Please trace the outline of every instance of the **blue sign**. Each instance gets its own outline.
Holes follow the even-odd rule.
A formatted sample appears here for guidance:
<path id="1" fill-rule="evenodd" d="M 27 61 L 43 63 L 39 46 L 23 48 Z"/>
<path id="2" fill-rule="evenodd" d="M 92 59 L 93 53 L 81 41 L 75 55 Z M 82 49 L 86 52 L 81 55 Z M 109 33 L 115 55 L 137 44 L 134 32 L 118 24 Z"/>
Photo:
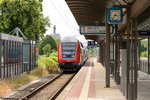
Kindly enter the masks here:
<path id="1" fill-rule="evenodd" d="M 107 13 L 107 22 L 110 24 L 117 24 L 122 23 L 123 19 L 123 13 L 122 8 L 108 8 Z"/>
<path id="2" fill-rule="evenodd" d="M 95 44 L 95 41 L 88 41 L 88 46 L 95 46 L 96 42 Z"/>
<path id="3" fill-rule="evenodd" d="M 138 31 L 139 35 L 142 36 L 150 36 L 150 30 L 146 31 Z"/>
<path id="4" fill-rule="evenodd" d="M 83 35 L 102 35 L 106 34 L 106 27 L 105 25 L 80 25 L 80 34 Z M 110 33 L 107 33 L 108 34 L 113 34 L 113 30 L 114 30 L 112 25 L 108 25 L 110 26 Z"/>

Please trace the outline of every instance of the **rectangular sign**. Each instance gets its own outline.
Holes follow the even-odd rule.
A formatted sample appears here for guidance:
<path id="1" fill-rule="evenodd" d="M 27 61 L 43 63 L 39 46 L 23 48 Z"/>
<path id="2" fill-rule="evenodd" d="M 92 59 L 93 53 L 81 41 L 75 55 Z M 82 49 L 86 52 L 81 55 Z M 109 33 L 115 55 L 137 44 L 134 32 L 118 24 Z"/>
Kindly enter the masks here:
<path id="1" fill-rule="evenodd" d="M 138 31 L 139 35 L 142 36 L 150 36 L 150 30 L 148 31 Z"/>
<path id="2" fill-rule="evenodd" d="M 122 8 L 108 8 L 107 13 L 107 22 L 110 24 L 117 24 L 122 23 L 123 19 L 123 13 Z"/>
<path id="3" fill-rule="evenodd" d="M 88 41 L 88 46 L 95 46 L 95 41 Z"/>
<path id="4" fill-rule="evenodd" d="M 101 35 L 106 34 L 106 26 L 104 25 L 80 25 L 80 34 L 85 35 Z M 113 34 L 113 28 L 111 24 L 110 29 L 110 33 L 107 34 Z"/>

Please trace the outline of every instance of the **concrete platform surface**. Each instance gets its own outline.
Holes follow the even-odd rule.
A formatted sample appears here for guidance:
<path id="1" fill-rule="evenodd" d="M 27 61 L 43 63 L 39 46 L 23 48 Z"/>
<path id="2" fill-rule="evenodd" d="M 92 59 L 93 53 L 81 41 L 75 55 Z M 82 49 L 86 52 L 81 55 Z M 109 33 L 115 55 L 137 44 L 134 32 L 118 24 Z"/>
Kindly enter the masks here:
<path id="1" fill-rule="evenodd" d="M 56 100 L 126 100 L 124 96 L 122 94 L 119 88 L 115 83 L 113 79 L 110 80 L 111 84 L 110 88 L 105 88 L 105 67 L 104 67 L 99 63 L 97 63 L 97 59 L 95 58 L 90 58 L 87 62 L 76 75 L 72 81 L 70 83 L 58 97 Z"/>
<path id="2" fill-rule="evenodd" d="M 150 100 L 150 74 L 140 71 L 138 71 L 138 89 L 137 87 L 138 91 L 137 92 L 138 96 L 137 100 Z"/>

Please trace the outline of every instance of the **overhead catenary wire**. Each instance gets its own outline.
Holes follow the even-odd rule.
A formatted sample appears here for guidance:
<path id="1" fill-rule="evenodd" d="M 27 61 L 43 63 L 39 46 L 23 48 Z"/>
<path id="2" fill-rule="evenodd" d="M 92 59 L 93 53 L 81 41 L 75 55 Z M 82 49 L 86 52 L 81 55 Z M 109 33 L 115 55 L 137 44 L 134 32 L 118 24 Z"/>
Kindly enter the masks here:
<path id="1" fill-rule="evenodd" d="M 56 10 L 61 17 L 64 21 L 66 25 L 70 28 L 70 32 L 71 30 L 73 34 L 74 32 L 74 31 L 71 26 L 70 24 L 69 26 L 70 22 L 71 22 L 69 18 L 67 20 L 66 16 L 67 16 L 63 11 L 62 9 L 63 15 L 57 7 L 56 7 L 55 3 L 51 0 L 49 0 L 49 1 Z M 65 18 L 64 16 L 65 14 Z M 69 23 L 68 21 L 69 19 Z"/>
<path id="2" fill-rule="evenodd" d="M 68 24 L 71 24 L 71 25 L 74 29 L 76 27 L 79 25 L 77 24 L 76 20 L 74 19 L 74 22 L 73 22 L 73 19 L 72 20 L 70 19 L 71 17 L 68 17 L 64 11 L 64 10 L 62 10 L 65 17 L 65 18 L 67 18 L 67 21 L 69 19 L 69 22 L 72 22 Z M 69 11 L 68 14 L 71 14 L 72 17 L 74 18 L 68 7 L 68 9 L 65 9 L 65 11 Z M 59 1 L 59 7 L 60 7 L 60 9 L 63 9 L 62 6 Z M 76 26 L 75 26 L 76 23 Z M 67 6 L 67 5 L 66 6 Z M 74 24 L 73 23 L 74 23 Z"/>

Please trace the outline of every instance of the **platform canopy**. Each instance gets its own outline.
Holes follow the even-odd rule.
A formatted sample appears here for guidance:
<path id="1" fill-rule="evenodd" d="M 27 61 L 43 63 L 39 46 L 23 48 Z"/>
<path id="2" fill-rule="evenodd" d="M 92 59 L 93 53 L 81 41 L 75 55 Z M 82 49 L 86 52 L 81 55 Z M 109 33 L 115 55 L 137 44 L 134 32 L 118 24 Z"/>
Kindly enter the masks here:
<path id="1" fill-rule="evenodd" d="M 142 0 L 65 0 L 74 16 L 76 20 L 79 25 L 92 25 L 101 24 L 105 24 L 105 14 L 106 8 L 110 8 L 114 6 L 112 5 L 127 5 L 127 3 L 135 4 L 141 1 Z M 104 36 L 96 35 L 85 35 L 86 39 L 90 39 L 94 40 L 98 42 L 104 39 L 105 38 Z M 145 2 L 147 1 L 148 3 L 148 0 L 145 0 L 141 2 Z M 135 6 L 137 7 L 136 4 Z M 140 11 L 139 9 L 138 11 Z"/>

